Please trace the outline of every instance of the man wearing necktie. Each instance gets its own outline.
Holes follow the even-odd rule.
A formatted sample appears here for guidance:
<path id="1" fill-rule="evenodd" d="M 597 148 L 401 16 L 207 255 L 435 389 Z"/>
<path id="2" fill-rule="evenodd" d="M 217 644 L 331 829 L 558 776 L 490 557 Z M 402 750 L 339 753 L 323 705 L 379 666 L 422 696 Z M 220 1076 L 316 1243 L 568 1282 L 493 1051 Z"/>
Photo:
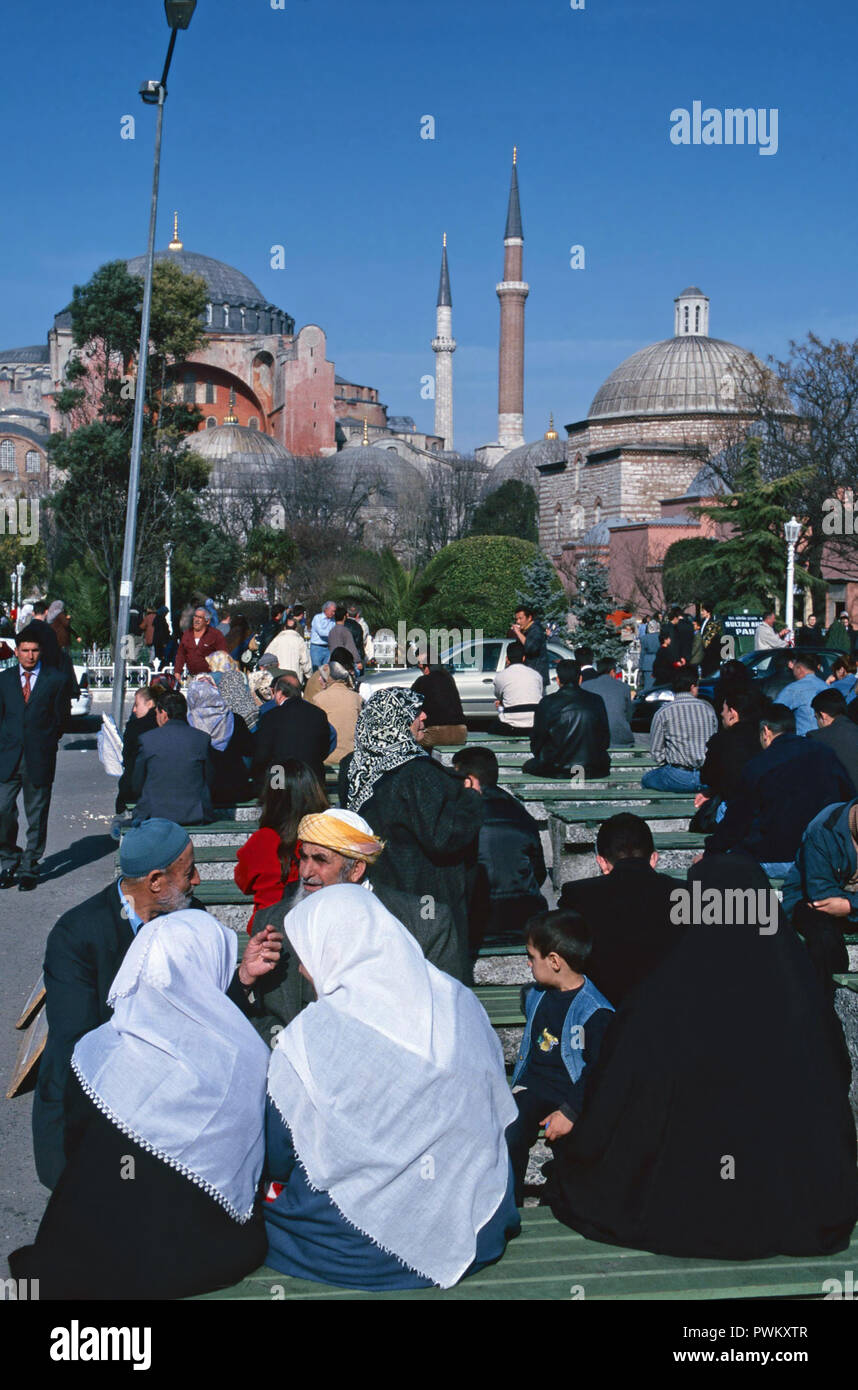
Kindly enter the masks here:
<path id="1" fill-rule="evenodd" d="M 27 627 L 16 635 L 17 664 L 0 672 L 0 889 L 11 888 L 16 881 L 21 892 L 35 889 L 38 879 L 38 865 L 45 849 L 48 818 L 58 743 L 69 716 L 69 693 L 66 680 L 58 670 L 42 664 L 38 630 Z M 22 790 L 27 824 L 27 841 L 23 853 L 18 846 L 18 797 Z"/>

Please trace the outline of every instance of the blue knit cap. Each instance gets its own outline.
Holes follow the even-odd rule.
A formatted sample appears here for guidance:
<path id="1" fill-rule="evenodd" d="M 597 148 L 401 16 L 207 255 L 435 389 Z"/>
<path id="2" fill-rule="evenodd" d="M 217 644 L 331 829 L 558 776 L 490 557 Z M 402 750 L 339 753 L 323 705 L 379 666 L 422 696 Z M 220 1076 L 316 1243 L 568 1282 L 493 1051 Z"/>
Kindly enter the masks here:
<path id="1" fill-rule="evenodd" d="M 133 879 L 139 879 L 155 869 L 165 869 L 176 860 L 190 843 L 190 838 L 186 830 L 172 821 L 161 818 L 151 818 L 132 828 L 123 836 L 120 848 L 120 865 L 122 874 Z"/>

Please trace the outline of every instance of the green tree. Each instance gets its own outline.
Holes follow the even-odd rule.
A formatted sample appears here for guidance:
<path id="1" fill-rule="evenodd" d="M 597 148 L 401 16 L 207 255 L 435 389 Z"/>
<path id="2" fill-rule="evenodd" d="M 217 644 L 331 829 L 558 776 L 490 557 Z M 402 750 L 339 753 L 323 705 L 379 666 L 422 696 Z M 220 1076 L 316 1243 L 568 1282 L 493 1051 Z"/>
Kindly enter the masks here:
<path id="1" fill-rule="evenodd" d="M 554 567 L 543 551 L 537 550 L 536 555 L 523 569 L 516 601 L 533 608 L 543 622 L 557 623 L 564 627 L 568 606 L 567 597 Z"/>
<path id="2" fill-rule="evenodd" d="M 466 628 L 482 630 L 486 636 L 504 636 L 510 627 L 527 567 L 532 566 L 539 552 L 533 543 L 508 536 L 477 536 L 450 543 L 429 563 L 422 577 L 428 594 L 422 609 L 421 625 L 427 628 Z"/>
<path id="3" fill-rule="evenodd" d="M 752 437 L 745 446 L 742 466 L 737 475 L 735 491 L 723 501 L 694 508 L 695 513 L 732 527 L 734 534 L 721 541 L 697 562 L 698 593 L 709 590 L 712 584 L 727 594 L 733 607 L 754 610 L 784 592 L 786 547 L 782 527 L 790 515 L 789 501 L 804 484 L 801 471 L 764 481 L 761 474 L 760 439 Z M 818 588 L 824 582 L 810 574 L 797 556 L 795 573 L 796 583 Z"/>
<path id="4" fill-rule="evenodd" d="M 63 569 L 55 571 L 51 583 L 52 591 L 66 601 L 73 632 L 84 647 L 106 645 L 110 635 L 106 584 L 89 559 L 85 557 L 70 562 Z"/>
<path id="5" fill-rule="evenodd" d="M 98 270 L 86 286 L 75 288 L 70 310 L 77 353 L 66 372 L 67 388 L 58 396 L 58 406 L 75 429 L 51 438 L 48 452 L 63 481 L 49 502 L 58 535 L 57 550 L 87 558 L 105 584 L 111 633 L 115 630 L 125 522 L 134 402 L 134 357 L 139 340 L 142 280 L 130 274 L 124 262 L 112 262 Z M 202 278 L 185 276 L 175 266 L 158 264 L 155 268 L 136 540 L 133 580 L 144 555 L 149 563 L 163 563 L 163 542 L 171 537 L 171 522 L 181 499 L 189 501 L 205 487 L 209 474 L 207 464 L 184 445 L 185 437 L 196 429 L 202 418 L 198 409 L 167 390 L 167 373 L 174 362 L 188 355 L 205 336 L 201 320 L 207 293 Z"/>
<path id="6" fill-rule="evenodd" d="M 333 597 L 341 603 L 351 599 L 359 604 L 366 620 L 372 629 L 387 628 L 396 631 L 398 622 L 403 621 L 410 626 L 421 623 L 423 609 L 432 589 L 424 581 L 425 571 L 405 568 L 393 552 L 387 547 L 374 557 L 367 554 L 361 567 L 338 577 L 332 589 Z"/>
<path id="7" fill-rule="evenodd" d="M 250 532 L 245 553 L 246 574 L 250 577 L 261 575 L 266 585 L 269 605 L 275 602 L 277 586 L 286 584 L 298 553 L 296 544 L 286 531 L 267 526 L 257 526 Z"/>
<path id="8" fill-rule="evenodd" d="M 538 512 L 538 501 L 535 491 L 531 485 L 516 479 L 509 479 L 484 499 L 474 511 L 468 535 L 510 535 L 536 543 L 538 538 L 537 522 Z"/>
<path id="9" fill-rule="evenodd" d="M 720 610 L 727 601 L 732 602 L 731 580 L 726 573 L 710 572 L 704 581 L 702 567 L 708 561 L 719 542 L 711 538 L 693 537 L 673 542 L 665 553 L 662 564 L 662 584 L 665 603 L 669 606 L 676 604 L 684 606 L 690 601 L 690 596 L 699 599 L 710 599 Z"/>
<path id="10" fill-rule="evenodd" d="M 623 648 L 615 625 L 608 621 L 608 614 L 616 609 L 617 605 L 609 592 L 607 571 L 604 565 L 593 559 L 583 559 L 579 563 L 575 577 L 576 583 L 576 592 L 570 608 L 577 621 L 574 633 L 574 646 L 591 646 L 595 657 L 619 657 Z"/>

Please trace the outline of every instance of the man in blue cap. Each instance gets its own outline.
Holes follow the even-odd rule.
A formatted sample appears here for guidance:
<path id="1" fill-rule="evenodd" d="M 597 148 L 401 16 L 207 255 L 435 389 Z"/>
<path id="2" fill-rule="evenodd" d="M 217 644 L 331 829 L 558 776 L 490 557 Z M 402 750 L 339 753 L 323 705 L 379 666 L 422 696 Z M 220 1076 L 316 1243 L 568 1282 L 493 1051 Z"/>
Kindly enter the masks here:
<path id="1" fill-rule="evenodd" d="M 48 937 L 44 965 L 48 1038 L 40 1064 L 32 1117 L 36 1169 L 41 1183 L 53 1189 L 65 1164 L 63 1099 L 73 1048 L 83 1035 L 108 1021 L 113 1011 L 107 1004 L 107 994 L 126 952 L 140 927 L 155 917 L 190 907 L 203 907 L 192 895 L 201 880 L 194 861 L 194 847 L 186 830 L 170 820 L 153 818 L 126 832 L 120 847 L 120 878 L 59 919 Z M 247 1014 L 254 1013 L 253 982 L 272 968 L 279 957 L 281 937 L 272 928 L 250 942 L 227 994 Z"/>

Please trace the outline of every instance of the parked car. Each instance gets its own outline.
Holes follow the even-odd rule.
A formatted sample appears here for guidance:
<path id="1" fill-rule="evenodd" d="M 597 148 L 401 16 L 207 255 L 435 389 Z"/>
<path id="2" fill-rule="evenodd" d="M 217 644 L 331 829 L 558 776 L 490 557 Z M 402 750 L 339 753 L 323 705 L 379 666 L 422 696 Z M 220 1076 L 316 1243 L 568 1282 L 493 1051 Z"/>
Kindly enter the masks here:
<path id="1" fill-rule="evenodd" d="M 751 670 L 752 677 L 765 696 L 774 700 L 793 679 L 787 663 L 798 651 L 811 652 L 818 660 L 820 677 L 825 680 L 831 673 L 835 660 L 842 654 L 833 648 L 810 648 L 758 649 L 737 658 Z M 674 695 L 670 685 L 660 685 L 637 697 L 633 703 L 631 725 L 634 731 L 649 732 L 654 714 L 664 701 L 673 701 Z M 699 697 L 713 702 L 717 674 L 700 679 L 698 689 Z"/>
<path id="2" fill-rule="evenodd" d="M 441 663 L 452 672 L 461 700 L 466 720 L 494 718 L 497 714 L 493 686 L 495 674 L 504 668 L 507 638 L 482 638 L 453 646 L 442 658 Z M 368 671 L 360 683 L 359 690 L 364 700 L 379 689 L 397 686 L 410 687 L 420 674 L 419 666 L 410 666 Z M 558 660 L 574 659 L 574 651 L 554 637 L 547 641 L 550 670 L 549 691 L 557 690 L 556 667 Z"/>

